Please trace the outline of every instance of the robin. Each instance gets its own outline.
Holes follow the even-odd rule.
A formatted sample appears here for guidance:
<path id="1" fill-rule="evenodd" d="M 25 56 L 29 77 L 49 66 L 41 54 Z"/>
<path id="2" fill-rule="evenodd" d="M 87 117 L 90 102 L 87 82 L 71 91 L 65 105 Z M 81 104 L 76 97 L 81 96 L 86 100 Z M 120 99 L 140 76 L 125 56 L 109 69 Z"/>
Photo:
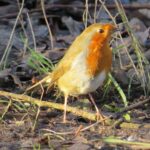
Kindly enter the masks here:
<path id="1" fill-rule="evenodd" d="M 67 102 L 68 96 L 76 96 L 86 94 L 88 94 L 95 91 L 98 87 L 102 86 L 105 79 L 107 75 L 111 68 L 112 60 L 112 51 L 109 45 L 109 42 L 111 38 L 111 36 L 113 32 L 116 28 L 113 24 L 109 23 L 102 24 L 100 23 L 95 23 L 86 28 L 74 41 L 70 47 L 69 47 L 64 56 L 55 68 L 53 72 L 37 83 L 31 87 L 26 90 L 29 90 L 44 82 L 49 82 L 49 87 L 50 87 L 54 84 L 56 84 L 61 91 L 63 92 L 64 96 L 64 113 L 63 122 L 66 122 L 66 114 Z M 91 99 L 96 109 L 97 114 L 100 116 L 100 119 L 103 119 L 103 115 L 100 112 L 95 103 L 93 99 Z"/>

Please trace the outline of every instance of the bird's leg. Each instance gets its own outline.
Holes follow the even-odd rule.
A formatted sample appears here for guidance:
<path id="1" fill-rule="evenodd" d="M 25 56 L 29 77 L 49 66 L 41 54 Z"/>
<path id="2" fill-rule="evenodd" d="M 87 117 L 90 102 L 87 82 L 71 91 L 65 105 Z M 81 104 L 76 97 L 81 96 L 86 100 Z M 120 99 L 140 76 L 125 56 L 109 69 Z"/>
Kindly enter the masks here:
<path id="1" fill-rule="evenodd" d="M 90 101 L 91 101 L 94 106 L 96 110 L 97 121 L 98 120 L 100 119 L 104 125 L 104 120 L 105 118 L 102 114 L 100 110 L 98 108 L 91 94 L 89 94 Z"/>
<path id="2" fill-rule="evenodd" d="M 64 103 L 64 110 L 63 123 L 66 123 L 66 114 L 67 104 L 68 94 L 65 94 L 64 97 L 65 98 Z"/>

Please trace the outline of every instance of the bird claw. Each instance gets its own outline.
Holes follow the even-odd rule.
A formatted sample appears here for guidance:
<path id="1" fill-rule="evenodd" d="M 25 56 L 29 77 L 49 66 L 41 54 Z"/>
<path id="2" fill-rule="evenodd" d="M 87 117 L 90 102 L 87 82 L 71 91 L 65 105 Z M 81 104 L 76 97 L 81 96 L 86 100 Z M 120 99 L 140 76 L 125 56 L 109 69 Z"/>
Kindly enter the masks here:
<path id="1" fill-rule="evenodd" d="M 101 121 L 101 122 L 103 126 L 107 123 L 104 121 L 108 118 L 106 117 L 99 112 L 96 112 L 96 119 L 97 121 Z"/>

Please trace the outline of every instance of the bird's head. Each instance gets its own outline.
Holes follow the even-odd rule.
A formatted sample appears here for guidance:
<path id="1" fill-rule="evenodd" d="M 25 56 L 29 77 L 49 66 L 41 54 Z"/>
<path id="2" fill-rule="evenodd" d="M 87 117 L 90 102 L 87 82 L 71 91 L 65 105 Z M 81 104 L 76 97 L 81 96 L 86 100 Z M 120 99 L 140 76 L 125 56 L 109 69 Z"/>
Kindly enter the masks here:
<path id="1" fill-rule="evenodd" d="M 94 24 L 93 24 L 88 27 L 83 31 L 82 35 L 85 40 L 89 41 L 94 40 L 94 41 L 99 43 L 100 42 L 109 42 L 110 38 L 112 34 L 117 28 L 115 27 L 116 26 L 110 23 L 100 24 L 101 23 L 96 23 Z M 86 39 L 85 37 L 86 35 Z"/>
<path id="2" fill-rule="evenodd" d="M 93 49 L 97 46 L 103 47 L 102 46 L 104 43 L 105 45 L 109 43 L 110 38 L 114 30 L 115 31 L 117 29 L 114 24 L 108 23 L 103 24 L 99 23 L 94 23 L 96 24 L 93 24 L 87 27 L 76 39 L 71 46 L 70 49 L 72 49 L 72 51 L 76 51 L 76 48 L 79 47 L 78 52 L 82 51 L 83 50 L 87 50 L 89 47 Z"/>
<path id="3" fill-rule="evenodd" d="M 115 29 L 116 31 L 116 27 L 112 24 L 109 23 L 105 24 L 94 24 L 88 27 L 83 33 L 83 35 L 85 34 L 88 38 L 88 40 L 87 49 L 86 49 L 88 53 L 86 59 L 87 64 L 88 68 L 88 72 L 91 76 L 95 76 L 99 73 L 104 70 L 107 72 L 109 71 L 111 66 L 112 60 L 112 53 L 110 48 L 109 47 L 109 41 L 112 34 Z M 87 40 L 86 38 L 85 42 Z"/>

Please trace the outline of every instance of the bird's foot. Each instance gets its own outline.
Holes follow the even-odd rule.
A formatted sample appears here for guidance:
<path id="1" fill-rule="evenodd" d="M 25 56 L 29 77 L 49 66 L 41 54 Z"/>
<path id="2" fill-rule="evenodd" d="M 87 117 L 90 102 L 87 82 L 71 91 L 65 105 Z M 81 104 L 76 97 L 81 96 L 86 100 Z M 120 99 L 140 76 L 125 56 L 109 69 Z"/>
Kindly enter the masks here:
<path id="1" fill-rule="evenodd" d="M 103 113 L 97 112 L 96 113 L 96 120 L 101 122 L 103 126 L 107 123 L 104 121 L 108 118 L 107 117 L 103 115 L 101 114 Z"/>

